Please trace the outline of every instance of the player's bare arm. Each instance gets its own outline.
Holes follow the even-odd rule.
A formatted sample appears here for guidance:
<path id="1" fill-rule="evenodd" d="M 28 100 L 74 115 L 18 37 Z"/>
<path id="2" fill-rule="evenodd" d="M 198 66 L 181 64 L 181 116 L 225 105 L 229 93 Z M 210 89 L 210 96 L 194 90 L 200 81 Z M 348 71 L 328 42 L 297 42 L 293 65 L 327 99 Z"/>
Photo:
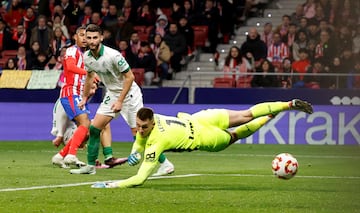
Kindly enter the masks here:
<path id="1" fill-rule="evenodd" d="M 112 106 L 112 108 L 114 111 L 115 112 L 119 112 L 122 108 L 122 106 L 123 102 L 129 91 L 135 78 L 131 70 L 127 71 L 129 72 L 123 73 L 123 90 L 122 90 L 118 99 Z"/>
<path id="2" fill-rule="evenodd" d="M 80 109 L 81 108 L 84 107 L 90 95 L 91 88 L 92 88 L 95 77 L 95 72 L 88 72 L 86 78 L 84 86 L 83 96 L 81 101 L 80 101 L 78 105 Z"/>

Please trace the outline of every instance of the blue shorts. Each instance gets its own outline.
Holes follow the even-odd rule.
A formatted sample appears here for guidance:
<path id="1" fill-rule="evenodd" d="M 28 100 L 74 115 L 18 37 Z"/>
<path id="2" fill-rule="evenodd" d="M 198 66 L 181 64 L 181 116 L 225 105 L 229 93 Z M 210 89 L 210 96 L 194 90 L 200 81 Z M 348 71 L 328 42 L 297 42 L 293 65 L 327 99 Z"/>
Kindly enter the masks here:
<path id="1" fill-rule="evenodd" d="M 81 114 L 87 113 L 89 116 L 90 112 L 88 108 L 88 104 L 85 104 L 85 105 L 84 109 L 80 109 L 78 106 L 78 104 L 81 100 L 81 98 L 77 95 L 73 95 L 75 96 L 72 96 L 60 98 L 61 103 L 66 113 L 70 120 L 72 120 L 76 117 Z"/>

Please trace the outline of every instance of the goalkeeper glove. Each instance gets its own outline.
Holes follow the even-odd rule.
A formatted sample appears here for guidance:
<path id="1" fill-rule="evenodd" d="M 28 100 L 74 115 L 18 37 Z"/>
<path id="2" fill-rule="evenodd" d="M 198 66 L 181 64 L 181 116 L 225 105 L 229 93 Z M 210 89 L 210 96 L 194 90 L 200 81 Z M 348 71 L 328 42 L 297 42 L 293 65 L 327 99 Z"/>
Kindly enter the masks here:
<path id="1" fill-rule="evenodd" d="M 128 163 L 130 166 L 134 166 L 138 164 L 139 163 L 141 158 L 141 154 L 137 152 L 133 152 L 135 153 L 130 154 L 128 158 Z"/>

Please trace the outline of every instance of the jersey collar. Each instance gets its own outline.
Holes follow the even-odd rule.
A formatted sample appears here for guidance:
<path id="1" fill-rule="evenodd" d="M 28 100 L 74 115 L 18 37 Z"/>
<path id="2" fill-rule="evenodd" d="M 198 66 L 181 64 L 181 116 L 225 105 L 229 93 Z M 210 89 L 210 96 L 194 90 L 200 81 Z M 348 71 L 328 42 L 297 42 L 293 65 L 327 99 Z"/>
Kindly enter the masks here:
<path id="1" fill-rule="evenodd" d="M 93 58 L 97 59 L 104 55 L 104 46 L 105 45 L 101 44 L 100 45 L 99 57 L 95 57 L 94 54 L 93 56 L 91 51 L 89 51 L 88 56 L 92 56 Z"/>

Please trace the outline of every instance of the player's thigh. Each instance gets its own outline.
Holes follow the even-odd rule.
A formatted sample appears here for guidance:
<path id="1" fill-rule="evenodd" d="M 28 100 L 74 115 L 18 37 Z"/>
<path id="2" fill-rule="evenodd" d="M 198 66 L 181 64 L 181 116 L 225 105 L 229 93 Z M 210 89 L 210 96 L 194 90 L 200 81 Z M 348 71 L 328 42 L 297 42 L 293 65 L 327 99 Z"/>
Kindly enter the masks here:
<path id="1" fill-rule="evenodd" d="M 142 94 L 140 93 L 134 93 L 127 97 L 123 104 L 123 106 L 121 112 L 120 112 L 122 116 L 126 122 L 129 126 L 129 127 L 134 128 L 136 127 L 136 115 L 138 110 L 143 107 L 143 101 Z"/>
<path id="2" fill-rule="evenodd" d="M 201 129 L 200 136 L 200 150 L 215 152 L 223 150 L 229 146 L 231 138 L 231 136 L 229 132 L 213 126 L 207 126 L 209 127 L 203 126 L 205 127 Z"/>
<path id="3" fill-rule="evenodd" d="M 229 126 L 229 115 L 227 110 L 225 109 L 206 109 L 208 110 L 203 110 L 193 114 L 192 117 L 194 117 L 197 121 L 206 125 L 216 126 L 217 127 L 221 129 L 227 129 Z"/>

